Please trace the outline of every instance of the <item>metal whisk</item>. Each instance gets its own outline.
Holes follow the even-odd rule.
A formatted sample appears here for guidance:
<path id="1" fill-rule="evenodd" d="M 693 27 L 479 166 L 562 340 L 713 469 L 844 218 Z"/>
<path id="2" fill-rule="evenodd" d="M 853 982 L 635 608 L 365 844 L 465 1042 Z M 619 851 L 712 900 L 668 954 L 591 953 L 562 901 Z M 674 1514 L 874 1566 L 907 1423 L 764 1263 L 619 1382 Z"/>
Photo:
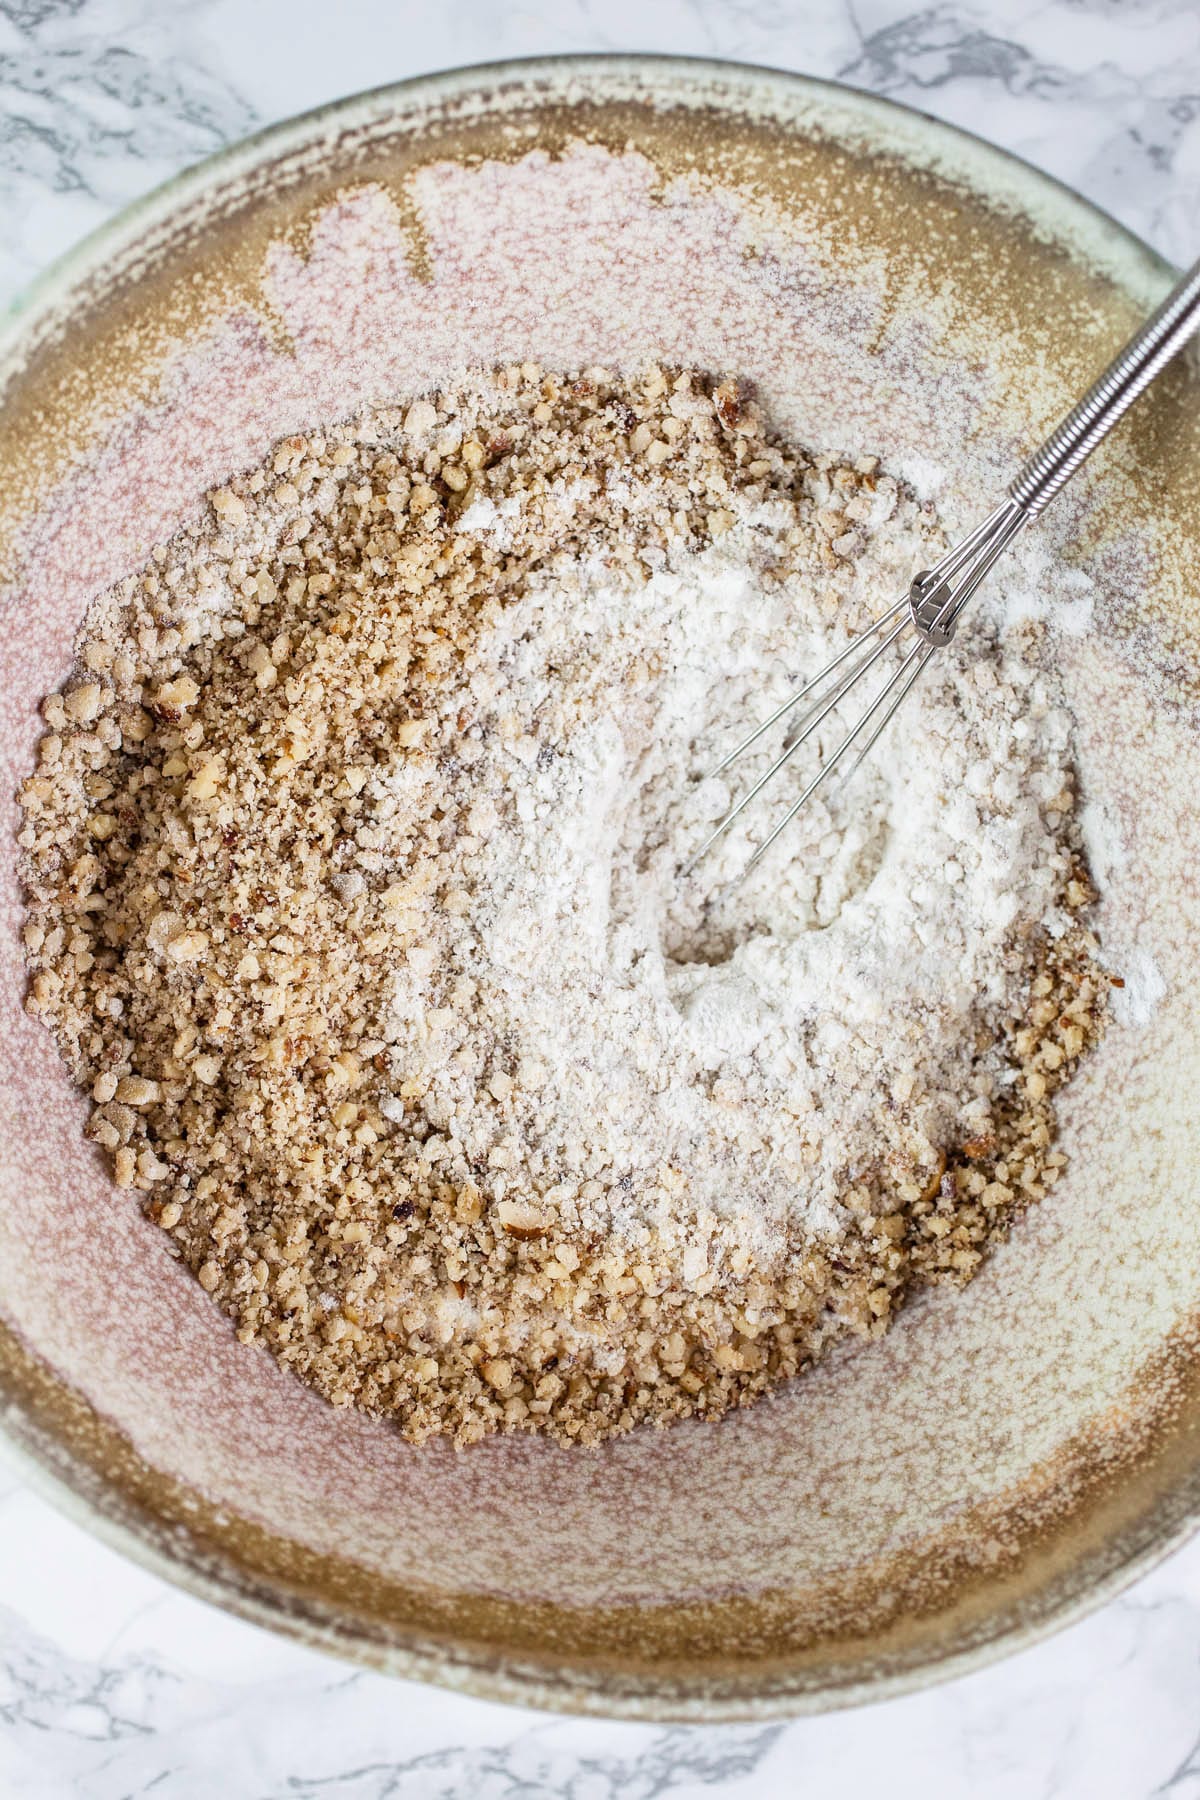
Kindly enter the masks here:
<path id="1" fill-rule="evenodd" d="M 734 765 L 764 734 L 808 701 L 807 709 L 792 721 L 779 756 L 741 799 L 732 805 L 685 867 L 689 872 L 812 736 L 831 713 L 907 633 L 916 635 L 894 670 L 795 801 L 754 850 L 743 874 L 755 865 L 838 766 L 857 748 L 850 776 L 870 752 L 936 652 L 951 642 L 961 614 L 981 582 L 1019 532 L 1043 511 L 1132 404 L 1200 326 L 1200 264 L 1195 264 L 1012 480 L 1005 501 L 930 570 L 917 573 L 908 592 L 846 646 L 821 672 L 785 701 L 710 772 L 717 776 Z"/>

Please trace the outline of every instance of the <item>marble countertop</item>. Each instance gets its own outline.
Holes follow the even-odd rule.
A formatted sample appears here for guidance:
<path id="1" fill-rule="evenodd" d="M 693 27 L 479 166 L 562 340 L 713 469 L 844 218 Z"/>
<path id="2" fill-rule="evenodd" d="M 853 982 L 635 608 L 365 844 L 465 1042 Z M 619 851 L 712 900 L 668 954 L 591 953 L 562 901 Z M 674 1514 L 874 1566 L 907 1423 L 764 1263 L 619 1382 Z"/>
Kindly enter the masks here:
<path id="1" fill-rule="evenodd" d="M 1200 1539 L 1084 1623 L 982 1674 L 883 1706 L 780 1726 L 669 1729 L 541 1717 L 363 1673 L 221 1615 L 127 1563 L 55 1513 L 0 1461 L 0 1792 L 12 1800 L 129 1800 L 152 1793 L 180 1800 L 620 1800 L 775 1800 L 798 1793 L 920 1800 L 1200 1800 Z M 1195 257 L 1200 206 L 1200 10 L 1194 0 L 954 0 L 911 11 L 911 0 L 462 0 L 451 7 L 401 0 L 0 0 L 0 302 L 91 227 L 162 179 L 259 125 L 362 87 L 464 62 L 570 50 L 657 50 L 731 58 L 837 77 L 962 124 L 1033 161 L 1097 201 L 1179 263 Z"/>

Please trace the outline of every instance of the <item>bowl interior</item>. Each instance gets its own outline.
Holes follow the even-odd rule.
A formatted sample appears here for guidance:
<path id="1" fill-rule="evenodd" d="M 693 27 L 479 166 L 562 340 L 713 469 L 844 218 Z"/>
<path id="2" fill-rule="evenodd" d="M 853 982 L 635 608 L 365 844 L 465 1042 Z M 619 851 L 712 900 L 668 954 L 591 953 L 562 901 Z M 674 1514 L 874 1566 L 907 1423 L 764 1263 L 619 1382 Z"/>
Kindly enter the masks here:
<path id="1" fill-rule="evenodd" d="M 9 830 L 0 853 L 0 1369 L 12 1432 L 100 1529 L 210 1597 L 386 1666 L 543 1703 L 693 1717 L 796 1708 L 886 1691 L 1028 1635 L 1117 1580 L 1189 1520 L 1197 1502 L 1191 1340 L 1200 1294 L 1200 1209 L 1194 1202 L 1200 1057 L 1190 982 L 1199 947 L 1195 614 L 1200 410 L 1193 371 L 1178 366 L 1029 540 L 998 588 L 1006 605 L 1042 606 L 1048 568 L 1070 605 L 1048 612 L 1074 713 L 1105 957 L 1122 979 L 1108 1036 L 1069 1091 L 1062 1118 L 1069 1176 L 964 1294 L 941 1290 L 913 1305 L 882 1344 L 845 1353 L 741 1416 L 634 1436 L 590 1454 L 525 1440 L 412 1450 L 385 1426 L 328 1407 L 234 1334 L 81 1139 L 83 1112 L 44 1033 L 21 1013 L 20 902 Z M 42 287 L 9 336 L 0 429 L 0 554 L 4 570 L 0 753 L 4 806 L 31 762 L 37 697 L 61 678 L 85 603 L 196 510 L 206 487 L 257 459 L 275 437 L 447 379 L 466 366 L 533 359 L 553 368 L 680 361 L 753 379 L 779 426 L 819 449 L 873 450 L 935 500 L 950 531 L 977 520 L 1025 453 L 1166 285 L 1154 259 L 1052 184 L 928 123 L 819 84 L 700 65 L 608 60 L 468 73 L 353 102 L 253 142 L 144 205 Z"/>

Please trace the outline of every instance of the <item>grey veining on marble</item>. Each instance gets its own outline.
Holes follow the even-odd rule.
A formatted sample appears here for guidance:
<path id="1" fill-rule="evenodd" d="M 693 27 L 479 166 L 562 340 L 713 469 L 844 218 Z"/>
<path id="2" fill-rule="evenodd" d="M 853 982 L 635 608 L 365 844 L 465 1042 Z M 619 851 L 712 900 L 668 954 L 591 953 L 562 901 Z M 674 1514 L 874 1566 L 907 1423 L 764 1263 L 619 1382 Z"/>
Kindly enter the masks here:
<path id="1" fill-rule="evenodd" d="M 867 1711 L 776 1726 L 677 1730 L 541 1717 L 359 1673 L 211 1611 L 116 1557 L 42 1503 L 0 1461 L 0 1795 L 12 1800 L 424 1800 L 774 1800 L 793 1795 L 888 1800 L 1200 1800 L 1200 1542 L 1083 1624 L 978 1676 Z M 9 302 L 50 260 L 136 195 L 257 126 L 356 89 L 463 62 L 576 50 L 658 50 L 766 63 L 842 79 L 968 127 L 1034 162 L 1101 204 L 1179 263 L 1200 249 L 1200 4 L 1195 0 L 980 0 L 915 8 L 895 0 L 472 0 L 432 7 L 427 0 L 0 0 L 0 303 Z"/>

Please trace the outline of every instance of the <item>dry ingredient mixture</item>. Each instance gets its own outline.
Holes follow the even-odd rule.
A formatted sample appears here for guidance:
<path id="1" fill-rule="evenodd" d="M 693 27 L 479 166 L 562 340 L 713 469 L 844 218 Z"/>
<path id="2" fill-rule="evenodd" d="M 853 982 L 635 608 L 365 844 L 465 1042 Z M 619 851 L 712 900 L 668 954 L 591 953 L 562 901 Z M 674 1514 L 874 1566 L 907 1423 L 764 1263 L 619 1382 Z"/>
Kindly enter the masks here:
<path id="1" fill-rule="evenodd" d="M 965 653 L 941 658 L 854 783 L 807 810 L 744 884 L 721 892 L 831 740 L 811 745 L 708 862 L 682 880 L 678 866 L 778 743 L 767 739 L 735 779 L 695 779 L 944 547 L 934 514 L 878 465 L 781 445 L 736 383 L 653 369 L 628 382 L 597 369 L 567 380 L 525 364 L 276 448 L 264 465 L 211 495 L 208 514 L 92 608 L 70 679 L 46 700 L 38 769 L 22 788 L 30 1010 L 46 1021 L 94 1108 L 88 1131 L 237 1328 L 333 1401 L 392 1416 L 411 1439 L 519 1428 L 591 1444 L 644 1420 L 719 1413 L 801 1369 L 843 1334 L 879 1335 L 915 1284 L 970 1280 L 990 1246 L 1060 1173 L 1051 1099 L 1099 1030 L 1103 977 L 1083 915 L 1093 897 L 1078 845 L 1068 719 L 1033 621 L 1003 630 L 981 618 Z"/>

